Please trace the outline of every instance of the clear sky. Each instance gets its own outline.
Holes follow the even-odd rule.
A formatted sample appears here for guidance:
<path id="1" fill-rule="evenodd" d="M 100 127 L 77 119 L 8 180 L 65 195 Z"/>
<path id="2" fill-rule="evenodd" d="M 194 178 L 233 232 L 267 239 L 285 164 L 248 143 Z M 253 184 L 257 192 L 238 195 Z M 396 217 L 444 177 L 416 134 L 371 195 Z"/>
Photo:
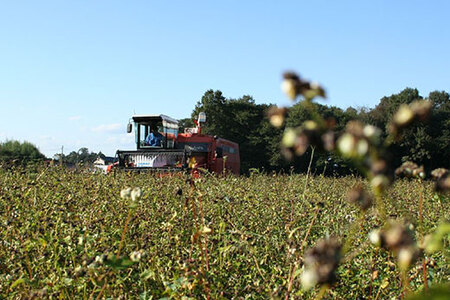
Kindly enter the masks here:
<path id="1" fill-rule="evenodd" d="M 418 88 L 423 97 L 433 90 L 450 90 L 450 1 L 251 1 L 111 1 L 45 1 L 0 1 L 0 141 L 11 139 L 31 141 L 50 158 L 64 146 L 65 153 L 84 147 L 113 156 L 116 149 L 133 149 L 133 135 L 125 134 L 126 124 L 132 114 L 166 114 L 175 118 L 189 117 L 194 105 L 207 89 L 220 89 L 226 97 L 235 98 L 245 95 L 252 95 L 256 102 L 285 105 L 289 103 L 280 90 L 281 73 L 286 70 L 297 70 L 303 77 L 320 82 L 327 90 L 329 97 L 325 103 L 341 107 L 375 106 L 381 97 L 399 92 L 406 87 Z"/>

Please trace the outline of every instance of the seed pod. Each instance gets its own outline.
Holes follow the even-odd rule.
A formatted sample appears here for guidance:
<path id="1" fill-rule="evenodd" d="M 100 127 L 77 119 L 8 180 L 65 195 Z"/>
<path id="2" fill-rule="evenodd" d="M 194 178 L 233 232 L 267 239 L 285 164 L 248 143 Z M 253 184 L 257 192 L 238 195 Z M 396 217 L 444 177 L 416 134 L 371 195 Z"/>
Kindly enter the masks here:
<path id="1" fill-rule="evenodd" d="M 272 126 L 277 127 L 281 127 L 284 122 L 285 116 L 287 112 L 287 108 L 283 107 L 279 108 L 275 106 L 271 106 L 268 110 L 267 113 L 267 115 Z"/>
<path id="2" fill-rule="evenodd" d="M 432 104 L 431 101 L 421 100 L 419 101 L 415 101 L 411 103 L 410 107 L 413 112 L 415 116 L 418 120 L 423 121 L 427 119 L 430 113 L 432 108 Z"/>
<path id="3" fill-rule="evenodd" d="M 439 169 L 434 169 L 431 173 L 432 176 L 434 180 L 438 180 L 448 175 L 449 172 L 450 171 L 444 168 L 437 168 Z"/>
<path id="4" fill-rule="evenodd" d="M 131 190 L 131 188 L 128 188 L 121 190 L 120 194 L 121 198 L 125 199 L 130 197 L 131 193 L 132 188 Z"/>
<path id="5" fill-rule="evenodd" d="M 336 137 L 333 131 L 328 131 L 322 135 L 323 148 L 327 151 L 331 152 L 332 150 L 333 152 L 336 146 Z"/>
<path id="6" fill-rule="evenodd" d="M 356 150 L 356 143 L 357 141 L 353 135 L 349 133 L 345 133 L 338 139 L 337 143 L 337 147 L 341 154 L 345 157 L 350 158 L 355 156 Z"/>
<path id="7" fill-rule="evenodd" d="M 370 182 L 371 185 L 373 190 L 376 194 L 379 194 L 383 192 L 389 185 L 389 180 L 385 175 L 379 174 L 381 175 L 376 175 Z"/>
<path id="8" fill-rule="evenodd" d="M 314 82 L 310 82 L 302 80 L 296 73 L 292 72 L 285 72 L 283 75 L 283 81 L 281 85 L 281 89 L 290 99 L 294 101 L 301 94 L 305 99 L 310 100 L 317 96 L 321 96 L 321 97 L 325 98 L 325 91 L 318 83 Z"/>
<path id="9" fill-rule="evenodd" d="M 410 231 L 406 229 L 406 227 L 398 223 L 392 221 L 388 223 L 388 226 L 381 231 L 381 246 L 391 250 L 397 251 L 401 248 L 408 247 L 415 245 L 415 242 Z"/>
<path id="10" fill-rule="evenodd" d="M 450 175 L 448 174 L 439 179 L 436 183 L 435 190 L 439 192 L 442 192 L 447 193 L 450 189 Z"/>
<path id="11" fill-rule="evenodd" d="M 135 187 L 131 192 L 131 197 L 132 201 L 136 201 L 140 199 L 142 195 L 142 192 L 140 188 L 139 187 Z"/>
<path id="12" fill-rule="evenodd" d="M 347 200 L 351 203 L 357 204 L 362 210 L 367 210 L 372 204 L 372 199 L 371 195 L 368 194 L 362 185 L 358 185 L 351 189 L 347 195 Z"/>
<path id="13" fill-rule="evenodd" d="M 359 138 L 363 137 L 364 128 L 362 123 L 359 121 L 358 121 L 352 120 L 354 121 L 349 121 L 346 126 L 346 132 L 347 132 L 358 138 Z"/>
<path id="14" fill-rule="evenodd" d="M 394 115 L 393 118 L 393 125 L 394 125 L 398 128 L 403 128 L 409 125 L 414 119 L 414 112 L 408 105 L 404 104 L 402 104 Z"/>
<path id="15" fill-rule="evenodd" d="M 341 243 L 335 238 L 329 238 L 331 239 L 321 240 L 312 248 L 307 251 L 305 257 L 305 268 L 302 280 L 311 279 L 304 282 L 302 281 L 304 288 L 310 287 L 313 282 L 320 284 L 332 284 L 336 279 L 335 271 L 340 261 L 340 257 Z"/>

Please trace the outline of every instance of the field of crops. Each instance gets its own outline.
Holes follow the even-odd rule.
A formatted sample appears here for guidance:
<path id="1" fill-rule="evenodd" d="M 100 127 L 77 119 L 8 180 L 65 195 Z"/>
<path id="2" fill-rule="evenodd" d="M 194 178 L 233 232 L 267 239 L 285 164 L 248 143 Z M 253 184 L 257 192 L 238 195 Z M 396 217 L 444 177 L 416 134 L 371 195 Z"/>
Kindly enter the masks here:
<path id="1" fill-rule="evenodd" d="M 370 243 L 368 236 L 372 230 L 382 225 L 375 209 L 371 208 L 365 213 L 346 200 L 347 191 L 357 183 L 367 184 L 361 179 L 352 177 L 340 178 L 307 177 L 303 175 L 273 175 L 253 174 L 248 177 L 220 177 L 207 175 L 193 182 L 186 175 L 162 178 L 151 174 L 135 174 L 117 173 L 106 176 L 65 170 L 56 167 L 48 169 L 40 168 L 25 171 L 0 169 L 0 299 L 53 297 L 63 299 L 81 298 L 85 299 L 124 298 L 158 299 L 162 298 L 185 299 L 222 299 L 313 298 L 317 296 L 329 299 L 390 299 L 450 281 L 447 240 L 444 250 L 420 257 L 408 269 L 406 286 L 393 254 Z M 386 215 L 406 223 L 417 241 L 435 229 L 450 212 L 447 198 L 434 194 L 432 183 L 415 180 L 397 180 L 384 197 Z M 306 290 L 302 288 L 302 275 L 305 253 L 321 239 L 332 235 L 343 243 L 341 260 L 337 268 L 337 278 L 333 285 Z M 130 195 L 122 189 L 139 187 Z"/>

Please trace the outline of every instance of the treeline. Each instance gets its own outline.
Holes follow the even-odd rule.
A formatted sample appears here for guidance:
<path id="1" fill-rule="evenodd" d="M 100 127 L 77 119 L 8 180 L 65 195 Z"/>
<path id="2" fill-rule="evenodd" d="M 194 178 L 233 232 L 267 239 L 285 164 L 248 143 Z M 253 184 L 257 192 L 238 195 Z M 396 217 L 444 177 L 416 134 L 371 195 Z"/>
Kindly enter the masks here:
<path id="1" fill-rule="evenodd" d="M 285 171 L 306 172 L 310 162 L 312 149 L 308 150 L 303 156 L 296 158 L 292 161 L 286 161 L 280 151 L 280 144 L 285 126 L 292 127 L 298 126 L 311 117 L 307 110 L 303 107 L 301 102 L 296 104 L 289 109 L 284 125 L 280 129 L 271 126 L 266 115 L 271 105 L 267 104 L 256 104 L 252 96 L 244 96 L 237 99 L 225 98 L 220 91 L 208 90 L 194 108 L 190 119 L 183 119 L 180 123 L 181 127 L 188 127 L 193 126 L 191 119 L 195 119 L 200 111 L 204 111 L 207 115 L 207 122 L 204 129 L 205 133 L 222 137 L 240 144 L 240 149 L 242 172 L 246 173 L 252 168 L 262 169 L 268 171 Z M 448 93 L 444 91 L 433 91 L 426 97 L 433 103 L 433 110 L 428 122 L 414 125 L 405 132 L 403 139 L 392 143 L 392 151 L 395 155 L 394 161 L 395 167 L 399 166 L 402 162 L 410 160 L 429 169 L 440 167 L 450 168 L 450 149 L 449 145 L 450 137 L 450 98 Z M 337 107 L 318 104 L 314 104 L 321 115 L 330 122 L 334 123 L 335 128 L 338 132 L 343 130 L 348 121 L 356 119 L 368 124 L 374 125 L 381 129 L 386 137 L 390 119 L 401 104 L 407 104 L 423 98 L 417 89 L 407 88 L 397 94 L 383 97 L 377 106 L 371 109 L 367 108 L 354 108 L 350 107 L 344 110 Z M 315 152 L 312 161 L 312 171 L 318 174 L 324 173 L 328 175 L 334 174 L 341 175 L 357 172 L 348 162 L 329 154 Z"/>
<path id="2" fill-rule="evenodd" d="M 68 154 L 69 155 L 60 154 L 56 154 L 54 155 L 54 159 L 58 161 L 62 161 L 65 163 L 76 165 L 81 164 L 91 164 L 99 158 L 104 159 L 107 157 L 101 152 L 97 153 L 93 152 L 89 152 L 88 148 L 82 147 L 77 151 L 73 151 Z"/>
<path id="3" fill-rule="evenodd" d="M 38 162 L 47 159 L 45 155 L 41 153 L 36 146 L 29 142 L 21 142 L 14 140 L 11 140 L 0 143 L 0 162 L 24 164 L 31 162 Z M 67 155 L 58 153 L 54 155 L 53 160 L 73 165 L 84 164 L 91 164 L 99 158 L 106 159 L 108 158 L 101 152 L 97 153 L 93 152 L 89 152 L 88 148 L 83 147 L 76 151 L 72 151 Z"/>

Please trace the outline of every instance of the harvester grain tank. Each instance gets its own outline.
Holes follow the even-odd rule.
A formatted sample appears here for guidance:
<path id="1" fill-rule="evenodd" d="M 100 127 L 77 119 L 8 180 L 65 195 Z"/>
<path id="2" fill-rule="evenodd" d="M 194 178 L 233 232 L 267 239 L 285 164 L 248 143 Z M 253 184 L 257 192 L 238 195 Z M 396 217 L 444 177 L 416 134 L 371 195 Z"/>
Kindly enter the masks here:
<path id="1" fill-rule="evenodd" d="M 148 170 L 155 171 L 176 171 L 191 168 L 219 173 L 228 172 L 239 174 L 240 170 L 240 165 L 239 146 L 235 143 L 219 137 L 202 134 L 202 127 L 206 121 L 206 114 L 200 113 L 198 119 L 193 122 L 197 123 L 195 128 L 186 128 L 184 132 L 180 134 L 177 120 L 165 115 L 133 115 L 127 127 L 129 134 L 134 128 L 135 134 L 136 150 L 117 150 L 118 161 L 116 165 L 120 168 L 127 170 L 140 171 Z"/>

